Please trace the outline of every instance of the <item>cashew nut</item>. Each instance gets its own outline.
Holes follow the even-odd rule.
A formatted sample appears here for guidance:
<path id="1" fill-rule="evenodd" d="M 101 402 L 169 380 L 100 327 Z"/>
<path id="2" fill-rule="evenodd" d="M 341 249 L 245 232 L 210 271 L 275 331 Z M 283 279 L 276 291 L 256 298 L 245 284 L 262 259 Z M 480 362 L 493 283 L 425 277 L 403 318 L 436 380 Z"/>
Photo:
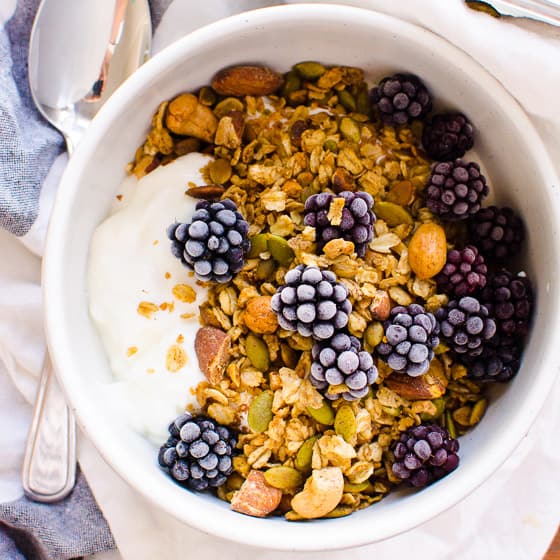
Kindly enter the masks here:
<path id="1" fill-rule="evenodd" d="M 291 506 L 294 511 L 304 518 L 308 519 L 319 518 L 327 514 L 335 508 L 342 498 L 344 482 L 341 469 L 337 467 L 328 467 L 321 469 L 316 469 L 307 480 L 302 491 L 295 495 L 291 502 Z"/>
<path id="2" fill-rule="evenodd" d="M 170 102 L 167 109 L 166 122 L 167 128 L 172 132 L 181 135 L 191 136 L 209 142 L 213 142 L 215 133 L 218 125 L 218 121 L 211 109 L 201 104 L 193 94 L 181 94 Z"/>

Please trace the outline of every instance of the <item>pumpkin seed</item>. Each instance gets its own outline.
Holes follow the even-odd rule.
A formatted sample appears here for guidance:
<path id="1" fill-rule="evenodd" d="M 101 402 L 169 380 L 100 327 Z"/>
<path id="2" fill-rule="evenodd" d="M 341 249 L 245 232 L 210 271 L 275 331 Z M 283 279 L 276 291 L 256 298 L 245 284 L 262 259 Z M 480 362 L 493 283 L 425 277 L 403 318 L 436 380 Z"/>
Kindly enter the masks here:
<path id="1" fill-rule="evenodd" d="M 446 401 L 445 397 L 439 397 L 431 401 L 436 408 L 436 412 L 432 415 L 423 412 L 420 416 L 423 421 L 439 419 L 442 415 L 445 409 Z"/>
<path id="2" fill-rule="evenodd" d="M 216 116 L 220 119 L 228 114 L 232 111 L 239 111 L 243 112 L 245 108 L 243 103 L 240 99 L 232 97 L 227 97 L 221 101 L 214 107 L 213 111 Z"/>
<path id="3" fill-rule="evenodd" d="M 248 359 L 254 367 L 262 372 L 266 372 L 270 366 L 270 358 L 268 348 L 264 341 L 252 333 L 247 336 L 246 343 L 246 351 Z"/>
<path id="4" fill-rule="evenodd" d="M 477 0 L 466 0 L 467 6 L 473 10 L 480 11 L 489 15 L 496 18 L 500 18 L 501 14 L 491 5 L 485 2 Z"/>
<path id="5" fill-rule="evenodd" d="M 265 431 L 273 417 L 272 409 L 273 397 L 273 392 L 268 390 L 264 391 L 253 400 L 249 408 L 248 413 L 247 420 L 249 428 L 254 432 L 261 433 Z"/>
<path id="6" fill-rule="evenodd" d="M 471 426 L 475 425 L 481 420 L 485 413 L 487 406 L 487 401 L 484 397 L 475 403 L 472 409 L 471 415 L 469 421 Z"/>
<path id="7" fill-rule="evenodd" d="M 347 443 L 351 443 L 357 432 L 357 424 L 355 415 L 350 405 L 342 405 L 337 411 L 334 422 L 334 427 L 336 434 L 340 435 Z"/>
<path id="8" fill-rule="evenodd" d="M 385 221 L 389 227 L 394 227 L 404 223 L 404 224 L 413 225 L 413 219 L 407 210 L 395 203 L 384 201 L 376 201 L 374 210 L 377 217 Z"/>
<path id="9" fill-rule="evenodd" d="M 292 510 L 290 510 L 286 512 L 284 516 L 286 520 L 291 521 L 300 521 L 305 520 L 305 518 L 299 514 Z"/>
<path id="10" fill-rule="evenodd" d="M 262 253 L 268 251 L 268 238 L 269 234 L 265 234 L 261 233 L 254 236 L 250 239 L 251 244 L 251 248 L 248 254 L 248 258 L 256 258 Z"/>
<path id="11" fill-rule="evenodd" d="M 255 276 L 257 280 L 266 281 L 270 280 L 275 272 L 276 268 L 275 262 L 271 259 L 267 260 L 261 260 L 258 265 L 255 272 Z"/>
<path id="12" fill-rule="evenodd" d="M 389 415 L 395 417 L 399 416 L 401 413 L 401 407 L 396 407 L 382 406 L 383 411 Z"/>
<path id="13" fill-rule="evenodd" d="M 371 105 L 367 87 L 361 87 L 356 97 L 356 111 L 369 117 L 371 110 Z"/>
<path id="14" fill-rule="evenodd" d="M 266 481 L 269 485 L 282 490 L 294 490 L 303 485 L 304 481 L 304 477 L 302 473 L 294 468 L 286 466 L 279 466 L 275 467 L 271 467 L 263 473 Z"/>
<path id="15" fill-rule="evenodd" d="M 351 514 L 354 510 L 351 506 L 345 505 L 339 505 L 333 510 L 324 516 L 324 518 L 337 518 L 347 516 Z"/>
<path id="16" fill-rule="evenodd" d="M 463 406 L 455 410 L 454 410 L 452 414 L 453 420 L 462 426 L 466 427 L 470 425 L 471 407 L 467 406 Z"/>
<path id="17" fill-rule="evenodd" d="M 340 132 L 346 139 L 356 143 L 359 143 L 361 139 L 361 133 L 359 125 L 352 119 L 348 117 L 343 117 L 340 122 L 339 127 Z"/>
<path id="18" fill-rule="evenodd" d="M 321 424 L 330 426 L 333 425 L 335 417 L 334 412 L 330 404 L 327 400 L 323 399 L 323 403 L 321 407 L 317 408 L 312 408 L 308 406 L 307 411 L 311 417 Z"/>
<path id="19" fill-rule="evenodd" d="M 345 480 L 343 490 L 345 491 L 343 492 L 358 493 L 362 492 L 368 489 L 372 484 L 367 480 L 363 482 L 359 483 L 351 483 Z"/>
<path id="20" fill-rule="evenodd" d="M 284 97 L 288 97 L 292 93 L 300 89 L 301 87 L 301 81 L 299 75 L 294 71 L 289 71 L 285 76 L 285 82 L 280 94 Z"/>
<path id="21" fill-rule="evenodd" d="M 324 149 L 331 152 L 336 153 L 338 153 L 338 145 L 336 141 L 331 139 L 327 140 L 326 140 L 323 146 Z"/>
<path id="22" fill-rule="evenodd" d="M 320 77 L 326 72 L 326 68 L 321 64 L 317 62 L 313 61 L 307 61 L 296 64 L 293 68 L 303 79 L 308 80 L 314 80 Z"/>
<path id="23" fill-rule="evenodd" d="M 314 443 L 318 440 L 320 436 L 316 435 L 305 440 L 298 450 L 294 463 L 297 470 L 305 473 L 311 471 L 312 458 Z"/>
<path id="24" fill-rule="evenodd" d="M 445 416 L 445 425 L 449 433 L 452 438 L 456 438 L 457 436 L 457 430 L 452 415 L 450 411 L 446 411 Z"/>
<path id="25" fill-rule="evenodd" d="M 384 329 L 382 323 L 378 322 L 373 322 L 368 325 L 365 332 L 364 337 L 365 341 L 369 347 L 367 350 L 371 352 L 382 340 L 384 335 Z"/>
<path id="26" fill-rule="evenodd" d="M 281 358 L 285 365 L 290 368 L 295 369 L 299 360 L 299 353 L 295 350 L 285 343 L 282 343 L 280 347 L 280 352 Z"/>
<path id="27" fill-rule="evenodd" d="M 342 90 L 337 93 L 339 102 L 347 111 L 352 112 L 356 110 L 356 101 L 350 92 L 346 90 Z"/>
<path id="28" fill-rule="evenodd" d="M 201 104 L 207 106 L 212 106 L 217 100 L 217 96 L 213 89 L 207 86 L 205 86 L 200 89 L 198 96 L 198 99 Z"/>
<path id="29" fill-rule="evenodd" d="M 231 164 L 225 159 L 220 158 L 210 162 L 208 165 L 208 171 L 213 183 L 221 185 L 225 183 L 230 179 L 232 172 Z"/>
<path id="30" fill-rule="evenodd" d="M 268 250 L 274 260 L 284 267 L 288 267 L 294 259 L 295 255 L 294 251 L 289 245 L 286 239 L 277 235 L 270 234 L 268 238 Z"/>

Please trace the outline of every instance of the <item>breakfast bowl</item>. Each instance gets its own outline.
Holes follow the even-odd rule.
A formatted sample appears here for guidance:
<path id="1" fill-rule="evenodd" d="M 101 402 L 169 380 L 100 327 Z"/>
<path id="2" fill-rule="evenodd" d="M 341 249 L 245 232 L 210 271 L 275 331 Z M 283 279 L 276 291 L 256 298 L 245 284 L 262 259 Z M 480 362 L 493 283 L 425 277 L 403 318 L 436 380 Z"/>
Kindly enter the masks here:
<path id="1" fill-rule="evenodd" d="M 418 525 L 454 505 L 480 485 L 506 460 L 528 431 L 548 393 L 559 368 L 554 350 L 560 302 L 556 286 L 560 265 L 558 181 L 541 140 L 519 105 L 492 76 L 464 53 L 423 29 L 376 12 L 333 5 L 304 4 L 269 8 L 234 16 L 193 32 L 157 55 L 132 76 L 103 107 L 69 164 L 62 180 L 51 220 L 44 263 L 45 320 L 50 351 L 61 385 L 82 429 L 112 468 L 151 504 L 187 524 L 212 535 L 250 545 L 287 550 L 324 550 L 357 546 L 388 538 Z M 130 303 L 121 277 L 134 278 L 141 260 L 150 272 L 158 263 L 150 263 L 150 252 L 111 255 L 111 243 L 105 245 L 105 267 L 101 291 L 89 272 L 94 232 L 113 210 L 130 162 L 149 131 L 151 119 L 162 102 L 209 84 L 219 70 L 241 64 L 260 64 L 284 73 L 301 60 L 362 68 L 370 84 L 396 72 L 419 75 L 441 107 L 461 111 L 475 123 L 476 156 L 492 188 L 492 203 L 513 207 L 525 221 L 526 237 L 518 266 L 531 278 L 536 301 L 530 332 L 519 372 L 508 384 L 493 383 L 484 420 L 460 437 L 460 466 L 440 481 L 420 491 L 395 491 L 378 503 L 344 517 L 290 523 L 280 516 L 263 519 L 233 512 L 227 503 L 209 494 L 187 491 L 175 483 L 157 464 L 158 447 L 141 426 L 143 414 L 159 413 L 161 396 L 149 385 L 132 395 L 126 383 L 115 382 L 106 348 L 90 311 L 91 291 L 103 292 L 115 311 L 115 322 Z M 127 227 L 111 231 L 116 247 L 121 239 L 137 239 L 133 219 Z M 197 370 L 191 334 L 187 334 L 187 369 Z M 117 328 L 125 337 L 128 323 L 125 318 Z M 189 392 L 190 388 L 175 384 L 169 390 Z M 167 222 L 162 224 L 163 238 L 153 245 L 165 243 Z M 184 212 L 176 209 L 176 220 L 185 219 Z M 193 386 L 200 379 L 193 374 Z"/>

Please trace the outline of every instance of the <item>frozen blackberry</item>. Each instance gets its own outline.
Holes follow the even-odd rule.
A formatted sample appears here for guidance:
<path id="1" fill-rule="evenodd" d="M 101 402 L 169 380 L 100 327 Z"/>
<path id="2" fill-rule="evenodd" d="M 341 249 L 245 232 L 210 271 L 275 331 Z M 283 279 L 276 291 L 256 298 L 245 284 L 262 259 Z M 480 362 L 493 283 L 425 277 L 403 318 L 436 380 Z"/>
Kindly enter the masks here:
<path id="1" fill-rule="evenodd" d="M 376 219 L 372 209 L 374 200 L 367 192 L 356 192 L 344 191 L 335 196 L 330 193 L 321 193 L 310 196 L 305 203 L 304 225 L 316 227 L 316 239 L 319 251 L 323 248 L 325 244 L 334 239 L 340 238 L 353 242 L 358 256 L 363 258 L 368 244 L 373 238 L 373 225 Z"/>
<path id="2" fill-rule="evenodd" d="M 452 300 L 445 306 L 438 309 L 434 315 L 439 322 L 441 337 L 458 356 L 471 357 L 480 356 L 486 344 L 496 333 L 496 322 L 489 316 L 489 312 L 486 306 L 481 304 L 478 299 L 471 296 L 467 296 L 456 300 Z"/>
<path id="3" fill-rule="evenodd" d="M 516 275 L 505 269 L 493 273 L 489 276 L 487 285 L 481 293 L 480 297 L 481 301 L 488 309 L 497 326 L 498 332 L 508 337 L 524 338 L 528 333 L 533 304 L 532 288 L 529 278 L 523 273 Z"/>
<path id="4" fill-rule="evenodd" d="M 480 210 L 469 220 L 468 227 L 471 239 L 485 257 L 499 259 L 503 259 L 518 254 L 525 236 L 523 221 L 511 208 L 506 207 L 500 208 L 493 205 Z"/>
<path id="5" fill-rule="evenodd" d="M 180 259 L 187 268 L 193 269 L 197 278 L 203 281 L 214 281 L 220 283 L 229 282 L 235 274 L 243 268 L 250 245 L 247 235 L 249 230 L 249 224 L 237 210 L 236 204 L 231 199 L 226 199 L 219 202 L 211 202 L 203 200 L 198 202 L 190 223 L 175 223 L 169 226 L 167 233 L 172 242 L 171 248 L 173 255 Z"/>
<path id="6" fill-rule="evenodd" d="M 422 138 L 422 143 L 425 150 L 429 157 L 438 161 L 445 161 L 454 160 L 463 156 L 467 151 L 473 147 L 473 126 L 463 114 L 460 113 L 436 114 L 424 128 Z"/>
<path id="7" fill-rule="evenodd" d="M 451 436 L 446 429 L 435 424 L 424 424 L 409 428 L 401 434 L 400 439 L 391 447 L 396 461 L 392 465 L 392 471 L 395 476 L 404 481 L 410 486 L 417 487 L 424 487 L 442 478 L 457 468 L 459 464 L 459 457 L 457 453 L 459 449 L 459 442 Z"/>
<path id="8" fill-rule="evenodd" d="M 399 73 L 392 76 L 385 77 L 371 93 L 372 100 L 377 108 L 380 119 L 385 123 L 391 125 L 403 125 L 413 119 L 422 118 L 431 110 L 432 104 L 430 95 L 426 87 L 417 76 L 410 74 L 403 74 Z"/>
<path id="9" fill-rule="evenodd" d="M 405 373 L 413 377 L 422 375 L 428 371 L 430 363 L 434 355 L 433 349 L 439 344 L 438 332 L 439 328 L 436 320 L 433 314 L 428 312 L 420 304 L 412 304 L 407 307 L 397 306 L 391 310 L 390 318 L 384 322 L 385 340 L 376 346 L 376 353 L 396 372 Z"/>
<path id="10" fill-rule="evenodd" d="M 520 344 L 514 339 L 498 334 L 486 344 L 480 356 L 473 358 L 463 360 L 468 372 L 468 376 L 474 380 L 503 382 L 508 381 L 513 378 L 519 369 L 522 349 Z"/>
<path id="11" fill-rule="evenodd" d="M 440 291 L 453 297 L 458 298 L 475 293 L 486 285 L 488 270 L 483 258 L 478 252 L 477 248 L 472 245 L 468 245 L 461 250 L 453 249 L 448 251 L 447 256 L 446 263 L 442 270 L 435 278 Z"/>
<path id="12" fill-rule="evenodd" d="M 346 326 L 352 308 L 346 287 L 342 284 L 337 282 L 335 274 L 327 270 L 321 270 L 314 266 L 300 265 L 286 272 L 284 280 L 285 284 L 279 287 L 272 297 L 271 306 L 276 313 L 280 327 L 290 331 L 296 331 L 303 336 L 311 336 L 318 340 L 328 340 L 339 330 Z"/>
<path id="13" fill-rule="evenodd" d="M 165 444 L 161 446 L 158 455 L 159 465 L 168 472 L 171 477 L 182 485 L 196 491 L 203 491 L 209 488 L 217 488 L 226 482 L 227 476 L 233 472 L 232 455 L 237 443 L 235 434 L 228 428 L 205 416 L 193 416 L 188 413 L 184 413 L 172 422 L 168 428 L 170 436 Z"/>
<path id="14" fill-rule="evenodd" d="M 355 337 L 340 331 L 327 341 L 315 343 L 312 349 L 313 362 L 311 366 L 310 379 L 313 386 L 323 393 L 328 400 L 335 400 L 340 397 L 350 401 L 360 399 L 368 393 L 368 388 L 377 380 L 378 372 L 370 353 L 362 350 L 360 341 Z"/>
<path id="15" fill-rule="evenodd" d="M 467 218 L 480 210 L 482 200 L 487 196 L 489 189 L 485 177 L 481 174 L 479 165 L 474 162 L 466 162 L 460 159 L 453 161 L 448 161 L 435 164 L 429 177 L 424 191 L 425 195 L 426 205 L 433 213 L 445 220 L 453 221 Z"/>

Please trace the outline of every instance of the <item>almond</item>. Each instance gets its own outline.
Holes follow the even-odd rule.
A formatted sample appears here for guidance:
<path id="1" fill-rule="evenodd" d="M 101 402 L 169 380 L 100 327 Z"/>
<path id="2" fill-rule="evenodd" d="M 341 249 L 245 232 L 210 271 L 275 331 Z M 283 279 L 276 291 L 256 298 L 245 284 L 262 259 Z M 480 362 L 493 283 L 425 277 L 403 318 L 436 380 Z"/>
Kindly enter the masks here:
<path id="1" fill-rule="evenodd" d="M 260 66 L 248 66 L 237 66 L 224 69 L 218 72 L 214 77 L 212 81 L 212 87 L 220 95 L 232 96 L 236 97 L 269 95 L 281 88 L 284 82 L 282 75 L 266 67 Z"/>
<path id="2" fill-rule="evenodd" d="M 275 313 L 270 306 L 271 296 L 259 296 L 253 298 L 248 301 L 245 311 L 243 315 L 246 326 L 255 333 L 260 334 L 271 334 L 275 332 L 278 326 L 277 318 Z"/>
<path id="3" fill-rule="evenodd" d="M 256 517 L 265 517 L 279 507 L 282 497 L 282 491 L 269 485 L 266 481 L 264 474 L 260 471 L 252 470 L 240 488 L 233 496 L 231 502 L 231 509 L 244 514 Z"/>
<path id="4" fill-rule="evenodd" d="M 412 236 L 408 248 L 408 257 L 410 266 L 418 278 L 423 279 L 431 278 L 440 272 L 445 265 L 447 254 L 447 245 L 445 232 L 442 227 L 434 223 L 426 223 L 419 226 Z"/>
<path id="5" fill-rule="evenodd" d="M 390 298 L 388 293 L 383 290 L 378 290 L 374 295 L 372 299 L 372 303 L 370 305 L 370 310 L 372 314 L 372 318 L 376 320 L 383 321 L 389 318 L 391 307 Z"/>
<path id="6" fill-rule="evenodd" d="M 195 350 L 198 360 L 200 369 L 211 384 L 215 385 L 221 381 L 230 358 L 231 339 L 223 330 L 208 326 L 200 328 L 197 332 L 195 339 Z"/>
<path id="7" fill-rule="evenodd" d="M 225 192 L 225 188 L 219 185 L 203 185 L 189 188 L 186 192 L 186 194 L 194 198 L 208 200 L 214 200 L 220 198 L 223 193 Z"/>
<path id="8" fill-rule="evenodd" d="M 441 397 L 445 392 L 448 382 L 441 363 L 436 357 L 431 362 L 429 370 L 424 375 L 416 377 L 412 377 L 406 374 L 397 373 L 393 373 L 385 379 L 385 383 L 389 388 L 400 396 L 409 400 L 416 400 L 433 399 Z"/>

